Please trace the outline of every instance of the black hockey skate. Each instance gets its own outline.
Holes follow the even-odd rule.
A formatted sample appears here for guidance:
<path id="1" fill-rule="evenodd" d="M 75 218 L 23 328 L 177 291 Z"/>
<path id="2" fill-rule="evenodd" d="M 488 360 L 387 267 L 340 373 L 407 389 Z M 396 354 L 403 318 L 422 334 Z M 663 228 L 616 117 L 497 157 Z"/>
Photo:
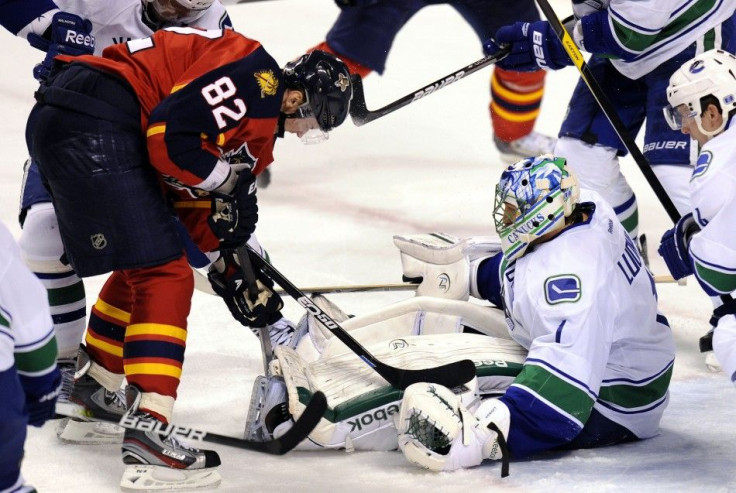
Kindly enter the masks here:
<path id="1" fill-rule="evenodd" d="M 91 363 L 90 359 L 84 348 L 80 348 L 77 360 L 77 368 L 68 398 L 57 403 L 57 408 L 64 411 L 65 415 L 74 415 L 75 417 L 62 420 L 57 429 L 57 436 L 63 441 L 72 443 L 95 444 L 120 443 L 123 437 L 123 428 L 114 424 L 94 421 L 95 419 L 115 422 L 119 421 L 125 412 L 126 408 L 122 389 L 114 392 L 109 391 L 88 374 Z"/>
<path id="2" fill-rule="evenodd" d="M 198 449 L 184 444 L 173 434 L 165 434 L 168 429 L 175 430 L 146 412 L 139 410 L 141 392 L 135 386 L 128 386 L 126 390 L 126 398 L 129 410 L 126 419 L 152 425 L 144 427 L 155 431 L 145 431 L 138 429 L 126 428 L 122 448 L 122 458 L 127 467 L 120 484 L 122 490 L 128 492 L 165 490 L 169 491 L 216 487 L 222 480 L 216 468 L 221 464 L 219 456 L 215 451 Z"/>

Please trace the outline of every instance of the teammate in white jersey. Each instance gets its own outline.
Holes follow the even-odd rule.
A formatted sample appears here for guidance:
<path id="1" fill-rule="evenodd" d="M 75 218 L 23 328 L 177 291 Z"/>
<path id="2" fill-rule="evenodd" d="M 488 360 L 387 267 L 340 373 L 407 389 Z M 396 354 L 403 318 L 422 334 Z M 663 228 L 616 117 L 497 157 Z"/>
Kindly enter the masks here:
<path id="1" fill-rule="evenodd" d="M 149 37 L 153 32 L 164 27 L 189 25 L 209 30 L 232 26 L 224 6 L 217 0 L 57 0 L 34 0 L 22 2 L 11 0 L 0 0 L 0 23 L 14 34 L 27 38 L 32 45 L 47 52 L 46 58 L 34 71 L 34 75 L 42 77 L 48 74 L 54 56 L 61 53 L 75 55 L 89 53 L 100 54 L 104 48 L 133 39 Z M 50 197 L 43 185 L 36 164 L 29 160 L 26 164 L 21 197 L 20 221 L 23 229 L 19 242 L 23 259 L 46 287 L 59 346 L 59 362 L 65 377 L 65 396 L 69 392 L 78 349 L 86 327 L 86 300 L 83 282 L 65 259 L 56 216 Z"/>
<path id="2" fill-rule="evenodd" d="M 27 425 L 42 426 L 45 421 L 53 417 L 56 399 L 60 388 L 61 376 L 56 364 L 57 347 L 51 318 L 44 288 L 38 280 L 22 262 L 17 244 L 5 226 L 0 224 L 0 491 L 22 493 L 36 491 L 25 483 L 20 471 Z"/>
<path id="3" fill-rule="evenodd" d="M 470 294 L 504 307 L 510 336 L 529 351 L 522 369 L 503 396 L 468 405 L 448 389 L 429 383 L 416 384 L 406 389 L 399 416 L 399 443 L 407 459 L 424 468 L 444 471 L 481 464 L 484 459 L 500 459 L 504 436 L 512 458 L 522 458 L 551 450 L 592 448 L 656 436 L 661 418 L 668 402 L 668 390 L 676 349 L 666 318 L 658 312 L 655 284 L 631 238 L 617 220 L 613 211 L 596 192 L 579 192 L 575 176 L 566 168 L 565 159 L 546 155 L 518 162 L 505 170 L 497 187 L 494 211 L 496 229 L 501 238 L 502 253 L 477 259 L 470 264 Z"/>
<path id="4" fill-rule="evenodd" d="M 665 114 L 673 129 L 678 129 L 698 142 L 700 153 L 691 177 L 689 190 L 692 203 L 692 211 L 682 217 L 674 228 L 664 234 L 659 250 L 675 280 L 694 273 L 704 291 L 716 301 L 717 307 L 710 322 L 714 329 L 712 335 L 712 349 L 730 381 L 736 383 L 736 304 L 730 295 L 736 288 L 736 236 L 733 229 L 736 224 L 736 210 L 734 194 L 736 187 L 736 150 L 733 145 L 736 140 L 736 57 L 724 51 L 714 50 L 700 55 L 687 62 L 671 76 L 667 91 L 668 105 L 665 109 Z"/>
<path id="5" fill-rule="evenodd" d="M 687 182 L 697 151 L 690 144 L 690 139 L 670 129 L 662 117 L 661 108 L 666 104 L 664 90 L 670 75 L 685 61 L 706 50 L 719 48 L 736 53 L 736 22 L 733 17 L 736 2 L 721 0 L 573 0 L 576 19 L 568 28 L 578 46 L 592 55 L 587 64 L 596 80 L 603 85 L 627 132 L 635 137 L 646 121 L 643 152 L 680 214 L 689 211 Z M 554 153 L 565 157 L 584 187 L 598 192 L 614 209 L 619 219 L 635 240 L 638 233 L 638 209 L 635 194 L 620 171 L 619 158 L 628 152 L 584 83 L 580 79 L 571 98 Z M 556 70 L 573 64 L 546 20 L 534 23 L 518 23 L 501 28 L 496 34 L 495 42 L 511 44 L 511 54 L 497 65 L 503 68 L 519 70 L 543 68 Z"/>

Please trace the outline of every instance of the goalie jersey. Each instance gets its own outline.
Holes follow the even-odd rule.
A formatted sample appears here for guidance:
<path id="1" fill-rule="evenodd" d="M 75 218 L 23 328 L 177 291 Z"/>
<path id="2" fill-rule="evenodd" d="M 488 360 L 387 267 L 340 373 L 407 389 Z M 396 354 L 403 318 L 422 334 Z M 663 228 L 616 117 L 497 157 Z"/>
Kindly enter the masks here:
<path id="1" fill-rule="evenodd" d="M 538 245 L 510 265 L 497 256 L 485 261 L 479 266 L 477 292 L 491 301 L 502 296 L 510 336 L 529 351 L 522 370 L 501 399 L 511 410 L 511 424 L 508 441 L 512 455 L 520 457 L 565 446 L 581 433 L 593 409 L 641 438 L 655 436 L 668 399 L 668 387 L 674 363 L 675 345 L 666 318 L 658 312 L 654 279 L 645 267 L 636 247 L 617 219 L 612 209 L 596 193 L 582 191 L 580 203 L 592 202 L 594 207 L 587 220 L 569 227 L 552 239 Z"/>

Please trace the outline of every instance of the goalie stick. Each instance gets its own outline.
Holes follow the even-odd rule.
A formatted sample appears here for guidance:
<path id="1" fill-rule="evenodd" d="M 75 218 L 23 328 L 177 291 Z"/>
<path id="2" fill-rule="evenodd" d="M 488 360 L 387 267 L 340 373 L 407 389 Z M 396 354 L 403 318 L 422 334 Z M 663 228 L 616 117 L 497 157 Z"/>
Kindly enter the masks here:
<path id="1" fill-rule="evenodd" d="M 413 383 L 422 382 L 436 383 L 450 388 L 458 386 L 471 380 L 475 375 L 475 364 L 470 360 L 463 360 L 436 367 L 415 370 L 396 368 L 380 361 L 374 356 L 324 311 L 311 301 L 309 297 L 295 286 L 270 264 L 258 253 L 248 247 L 248 252 L 253 263 L 274 281 L 282 287 L 288 295 L 295 299 L 298 303 L 314 316 L 318 321 L 389 383 L 394 387 L 403 390 Z"/>
<path id="2" fill-rule="evenodd" d="M 124 428 L 149 432 L 154 432 L 164 436 L 174 435 L 185 439 L 209 442 L 272 455 L 284 455 L 295 447 L 309 435 L 319 422 L 327 408 L 326 396 L 321 392 L 317 391 L 313 395 L 300 417 L 286 433 L 278 438 L 264 442 L 244 439 L 214 433 L 183 426 L 171 424 L 165 425 L 159 422 L 144 419 L 134 416 L 124 415 L 121 421 L 107 420 L 68 410 L 57 406 L 56 415 L 93 421 L 114 423 Z"/>
<path id="3" fill-rule="evenodd" d="M 413 291 L 417 289 L 420 284 L 410 283 L 382 283 L 377 284 L 330 285 L 326 286 L 316 286 L 304 287 L 298 288 L 303 292 L 309 294 L 332 294 L 351 293 L 374 292 L 386 292 Z M 198 291 L 212 295 L 217 296 L 206 278 L 201 272 L 194 270 L 195 278 L 195 287 Z M 671 283 L 678 282 L 673 279 L 671 275 L 654 275 L 654 279 L 656 283 Z M 285 294 L 284 290 L 276 287 L 275 292 L 279 294 Z"/>
<path id="4" fill-rule="evenodd" d="M 350 105 L 349 113 L 355 125 L 360 126 L 387 115 L 445 87 L 456 81 L 485 67 L 496 63 L 506 57 L 508 53 L 508 48 L 503 48 L 499 52 L 476 61 L 437 80 L 377 110 L 368 110 L 365 99 L 362 78 L 356 74 L 351 75 L 353 95 Z"/>

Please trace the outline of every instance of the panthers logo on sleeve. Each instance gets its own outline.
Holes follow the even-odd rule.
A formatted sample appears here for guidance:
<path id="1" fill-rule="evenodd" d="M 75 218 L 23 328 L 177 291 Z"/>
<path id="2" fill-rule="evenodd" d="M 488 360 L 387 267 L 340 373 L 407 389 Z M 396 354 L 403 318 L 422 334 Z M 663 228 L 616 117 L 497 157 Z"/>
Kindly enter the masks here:
<path id="1" fill-rule="evenodd" d="M 274 75 L 273 71 L 269 69 L 270 70 L 264 70 L 254 73 L 254 76 L 261 91 L 260 95 L 262 99 L 268 96 L 276 96 L 279 83 L 278 78 Z"/>
<path id="2" fill-rule="evenodd" d="M 575 303 L 581 299 L 581 281 L 576 275 L 572 274 L 563 274 L 565 275 L 553 276 L 545 280 L 545 297 L 548 304 L 552 305 L 562 303 Z"/>

